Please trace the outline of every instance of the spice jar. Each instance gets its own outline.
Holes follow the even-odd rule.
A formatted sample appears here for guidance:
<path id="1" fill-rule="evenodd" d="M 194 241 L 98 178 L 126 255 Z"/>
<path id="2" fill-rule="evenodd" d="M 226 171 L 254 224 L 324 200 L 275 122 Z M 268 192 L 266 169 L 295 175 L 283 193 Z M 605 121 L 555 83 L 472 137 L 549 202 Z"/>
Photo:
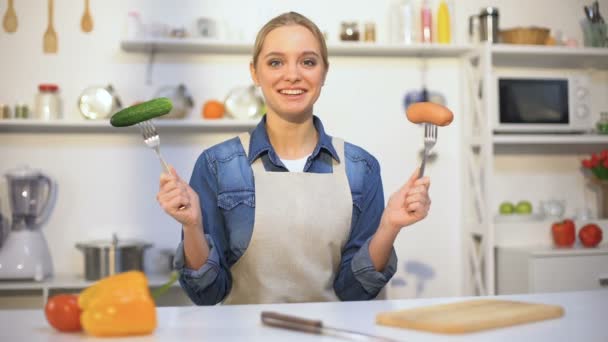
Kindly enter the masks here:
<path id="1" fill-rule="evenodd" d="M 360 34 L 357 22 L 342 22 L 341 26 L 341 30 L 340 39 L 343 41 L 359 41 L 359 38 Z"/>
<path id="2" fill-rule="evenodd" d="M 61 111 L 62 107 L 61 100 L 59 94 L 59 87 L 55 84 L 40 84 L 38 88 L 40 90 L 36 96 L 35 101 L 34 114 L 36 118 L 44 120 L 48 120 L 59 119 L 61 115 Z"/>
<path id="3" fill-rule="evenodd" d="M 376 40 L 376 35 L 375 24 L 372 22 L 366 22 L 364 25 L 364 41 L 367 42 L 375 42 Z"/>
<path id="4" fill-rule="evenodd" d="M 9 119 L 12 117 L 11 110 L 10 106 L 0 103 L 0 119 Z"/>
<path id="5" fill-rule="evenodd" d="M 602 112 L 600 115 L 600 119 L 597 123 L 596 125 L 597 127 L 598 133 L 603 134 L 608 134 L 608 112 Z"/>
<path id="6" fill-rule="evenodd" d="M 14 117 L 14 118 L 19 119 L 28 119 L 29 117 L 29 107 L 25 104 L 17 104 L 16 106 L 15 104 Z"/>

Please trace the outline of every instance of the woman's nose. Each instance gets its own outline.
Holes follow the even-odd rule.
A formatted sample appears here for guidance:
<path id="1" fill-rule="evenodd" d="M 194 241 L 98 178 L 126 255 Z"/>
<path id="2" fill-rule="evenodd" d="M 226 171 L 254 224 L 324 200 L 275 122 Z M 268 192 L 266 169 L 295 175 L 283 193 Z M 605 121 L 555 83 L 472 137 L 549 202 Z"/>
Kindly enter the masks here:
<path id="1" fill-rule="evenodd" d="M 300 80 L 300 72 L 299 68 L 297 64 L 289 64 L 286 69 L 285 79 L 288 81 L 293 82 Z"/>

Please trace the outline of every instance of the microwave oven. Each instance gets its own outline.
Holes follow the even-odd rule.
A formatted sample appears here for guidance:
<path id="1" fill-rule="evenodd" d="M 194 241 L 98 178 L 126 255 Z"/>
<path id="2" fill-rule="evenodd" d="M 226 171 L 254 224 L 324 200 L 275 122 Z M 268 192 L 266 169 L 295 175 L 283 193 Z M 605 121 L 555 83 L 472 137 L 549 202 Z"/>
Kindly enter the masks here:
<path id="1" fill-rule="evenodd" d="M 580 73 L 561 76 L 533 75 L 529 73 L 509 73 L 496 74 L 496 112 L 493 129 L 497 133 L 581 133 L 590 131 L 593 127 L 591 109 L 590 79 L 587 75 Z"/>

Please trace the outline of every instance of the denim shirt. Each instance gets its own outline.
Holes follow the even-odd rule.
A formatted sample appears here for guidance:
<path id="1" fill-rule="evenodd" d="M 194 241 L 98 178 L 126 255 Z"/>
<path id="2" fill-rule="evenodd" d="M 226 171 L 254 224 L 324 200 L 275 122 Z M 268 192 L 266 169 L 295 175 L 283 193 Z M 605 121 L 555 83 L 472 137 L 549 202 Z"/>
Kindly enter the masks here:
<path id="1" fill-rule="evenodd" d="M 267 172 L 288 172 L 270 143 L 266 130 L 264 117 L 251 134 L 249 153 L 246 154 L 238 136 L 205 150 L 197 159 L 189 185 L 199 194 L 205 234 L 210 249 L 207 262 L 198 270 L 186 268 L 184 262 L 183 240 L 178 246 L 174 265 L 180 274 L 179 280 L 182 287 L 193 302 L 198 305 L 213 305 L 222 302 L 231 289 L 232 280 L 230 269 L 245 252 L 252 236 L 255 211 L 255 187 L 251 164 L 260 157 Z M 349 143 L 345 143 L 346 172 L 353 200 L 351 228 L 350 235 L 342 251 L 340 266 L 334 280 L 334 290 L 340 300 L 365 300 L 374 298 L 396 272 L 397 258 L 393 248 L 388 263 L 382 272 L 375 271 L 369 253 L 369 243 L 378 226 L 384 209 L 384 197 L 379 164 L 373 156 L 361 148 Z M 303 172 L 332 173 L 332 158 L 340 162 L 330 136 L 326 134 L 319 118 L 315 116 L 313 121 L 320 139 L 306 163 Z"/>

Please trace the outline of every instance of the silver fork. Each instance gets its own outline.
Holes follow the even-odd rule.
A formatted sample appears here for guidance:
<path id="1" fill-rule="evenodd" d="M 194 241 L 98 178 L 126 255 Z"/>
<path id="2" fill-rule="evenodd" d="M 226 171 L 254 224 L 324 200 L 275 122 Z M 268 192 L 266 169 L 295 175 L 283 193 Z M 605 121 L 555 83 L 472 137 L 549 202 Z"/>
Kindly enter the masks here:
<path id="1" fill-rule="evenodd" d="M 160 152 L 160 138 L 155 126 L 150 120 L 146 120 L 137 124 L 142 134 L 145 143 L 148 147 L 153 149 L 156 153 L 161 163 L 161 165 L 165 173 L 171 173 L 167 164 L 164 160 Z"/>
<path id="2" fill-rule="evenodd" d="M 168 164 L 164 160 L 160 152 L 160 138 L 155 126 L 151 120 L 147 120 L 136 124 L 140 129 L 146 145 L 151 148 L 155 151 L 161 163 L 161 165 L 165 173 L 170 174 L 170 170 Z M 185 205 L 181 205 L 178 210 L 184 210 L 187 206 Z"/>
<path id="3" fill-rule="evenodd" d="M 425 166 L 427 158 L 430 153 L 430 151 L 435 144 L 437 140 L 437 127 L 435 124 L 425 123 L 424 126 L 424 151 L 422 161 L 420 168 L 419 178 L 423 177 L 425 169 Z"/>

